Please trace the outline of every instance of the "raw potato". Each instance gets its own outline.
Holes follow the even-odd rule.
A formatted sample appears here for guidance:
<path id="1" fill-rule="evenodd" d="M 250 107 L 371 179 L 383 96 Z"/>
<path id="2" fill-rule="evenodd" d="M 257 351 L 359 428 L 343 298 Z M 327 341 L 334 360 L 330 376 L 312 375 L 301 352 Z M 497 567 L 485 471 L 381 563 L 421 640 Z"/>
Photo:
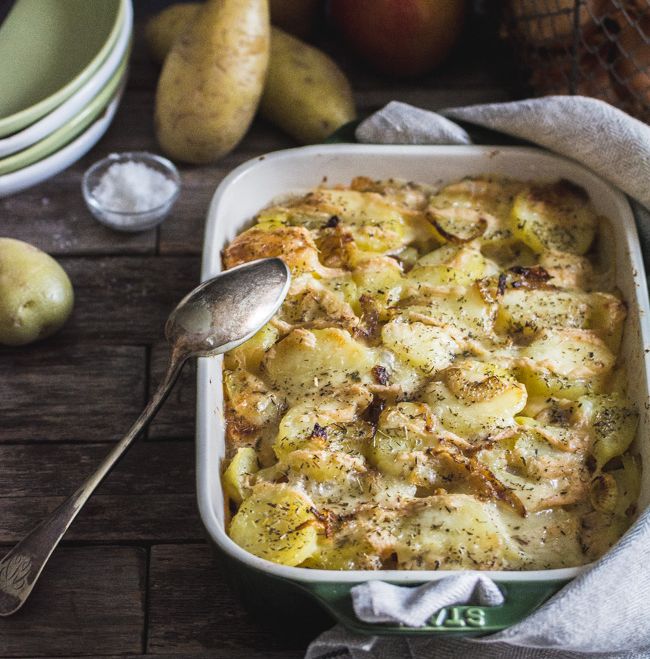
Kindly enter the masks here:
<path id="1" fill-rule="evenodd" d="M 281 128 L 301 143 L 321 142 L 342 125 L 354 119 L 356 115 L 351 88 L 345 76 L 333 61 L 325 53 L 276 28 L 272 28 L 271 55 L 266 85 L 260 106 L 261 115 Z"/>
<path id="2" fill-rule="evenodd" d="M 198 2 L 172 4 L 149 19 L 145 29 L 145 39 L 152 55 L 157 62 L 162 63 L 170 50 L 175 39 L 195 16 L 202 3 Z M 297 36 L 304 38 L 308 36 L 319 10 L 319 0 L 269 0 L 270 11 L 272 23 Z"/>
<path id="3" fill-rule="evenodd" d="M 272 28 L 270 57 L 268 75 L 260 106 L 261 114 L 270 121 L 284 130 L 301 143 L 320 142 L 342 125 L 354 119 L 356 114 L 351 88 L 345 76 L 331 59 L 319 50 L 276 28 Z M 155 59 L 162 62 L 176 39 L 202 6 L 199 2 L 171 6 L 152 18 L 147 25 L 145 35 L 150 50 Z"/>
<path id="4" fill-rule="evenodd" d="M 145 28 L 145 40 L 150 51 L 155 60 L 162 64 L 172 47 L 175 40 L 189 24 L 196 15 L 202 3 L 195 2 L 171 5 L 149 19 Z"/>
<path id="5" fill-rule="evenodd" d="M 48 336 L 61 327 L 70 315 L 73 307 L 73 289 L 67 274 L 53 258 L 30 244 L 9 238 L 0 238 L 0 343 L 8 345 L 23 345 Z"/>
<path id="6" fill-rule="evenodd" d="M 173 158 L 196 164 L 204 164 L 216 161 L 235 147 L 245 134 L 254 116 L 262 91 L 268 63 L 270 30 L 267 0 L 208 0 L 197 12 L 190 24 L 175 41 L 163 65 L 156 94 L 155 127 L 158 140 L 163 151 Z"/>

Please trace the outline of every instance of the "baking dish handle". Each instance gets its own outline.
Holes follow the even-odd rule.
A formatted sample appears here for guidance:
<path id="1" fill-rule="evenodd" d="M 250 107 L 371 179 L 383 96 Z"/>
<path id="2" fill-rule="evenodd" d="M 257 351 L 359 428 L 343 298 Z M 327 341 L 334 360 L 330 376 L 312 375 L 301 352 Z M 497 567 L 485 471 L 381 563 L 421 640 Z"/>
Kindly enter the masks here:
<path id="1" fill-rule="evenodd" d="M 434 614 L 426 626 L 416 628 L 384 623 L 373 624 L 359 620 L 354 612 L 350 590 L 356 584 L 321 582 L 301 584 L 333 617 L 351 631 L 368 635 L 425 635 L 435 634 L 475 636 L 491 633 L 504 629 L 522 620 L 568 582 L 565 580 L 538 581 L 497 582 L 504 596 L 505 602 L 500 606 L 456 605 L 445 607 Z M 423 584 L 414 584 L 415 587 Z"/>

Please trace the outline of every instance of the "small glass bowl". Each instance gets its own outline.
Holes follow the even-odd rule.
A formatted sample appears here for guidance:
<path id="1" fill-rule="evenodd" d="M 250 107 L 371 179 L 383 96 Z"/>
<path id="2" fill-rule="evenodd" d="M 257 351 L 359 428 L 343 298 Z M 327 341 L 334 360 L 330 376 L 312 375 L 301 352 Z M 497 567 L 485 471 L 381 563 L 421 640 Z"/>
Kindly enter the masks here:
<path id="1" fill-rule="evenodd" d="M 173 163 L 167 159 L 150 152 L 134 152 L 114 153 L 92 165 L 85 173 L 82 180 L 82 193 L 87 206 L 95 218 L 101 223 L 113 229 L 128 232 L 135 232 L 142 231 L 155 227 L 165 219 L 175 203 L 179 195 L 181 184 L 179 173 Z M 161 204 L 153 208 L 141 211 L 130 211 L 114 210 L 106 207 L 95 197 L 94 192 L 106 171 L 115 163 L 133 162 L 141 163 L 159 172 L 174 183 L 174 189 L 170 196 Z"/>

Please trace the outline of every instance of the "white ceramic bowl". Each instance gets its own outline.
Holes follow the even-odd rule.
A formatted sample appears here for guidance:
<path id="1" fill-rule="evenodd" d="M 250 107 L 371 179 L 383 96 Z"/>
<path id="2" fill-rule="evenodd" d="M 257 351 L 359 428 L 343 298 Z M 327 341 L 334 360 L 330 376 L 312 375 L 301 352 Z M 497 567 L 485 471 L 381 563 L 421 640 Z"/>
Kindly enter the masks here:
<path id="1" fill-rule="evenodd" d="M 628 304 L 628 313 L 622 347 L 622 357 L 628 365 L 629 394 L 640 412 L 640 434 L 649 424 L 648 385 L 650 378 L 650 359 L 645 348 L 650 346 L 648 291 L 637 233 L 630 207 L 623 195 L 594 174 L 572 161 L 533 148 L 466 146 L 385 146 L 341 144 L 312 146 L 278 152 L 257 158 L 240 166 L 222 181 L 214 196 L 208 213 L 203 253 L 202 279 L 206 279 L 221 271 L 221 251 L 251 220 L 256 213 L 277 198 L 290 193 L 303 193 L 326 180 L 328 185 L 350 182 L 353 177 L 361 175 L 376 179 L 399 178 L 438 186 L 464 177 L 488 174 L 522 179 L 553 181 L 564 177 L 584 187 L 597 211 L 612 220 L 616 243 L 608 246 L 615 261 L 617 284 Z M 369 632 L 350 618 L 350 607 L 344 604 L 346 587 L 372 578 L 399 584 L 419 583 L 442 579 L 449 571 L 328 571 L 278 565 L 248 553 L 229 538 L 224 526 L 224 504 L 220 468 L 225 446 L 221 365 L 222 358 L 199 359 L 198 373 L 197 446 L 197 483 L 200 514 L 210 537 L 220 552 L 233 564 L 280 581 L 288 581 L 313 594 L 336 616 L 354 629 Z M 539 589 L 541 601 L 587 566 L 573 568 L 527 571 L 490 571 L 488 575 L 508 592 Z M 643 463 L 641 509 L 650 503 L 650 443 L 644 439 L 635 443 Z M 485 624 L 484 630 L 502 628 L 504 624 Z M 523 612 L 521 608 L 512 614 L 516 620 Z M 486 609 L 486 620 L 497 613 Z M 431 625 L 421 633 L 437 631 Z M 540 593 L 554 583 L 545 596 Z"/>
<path id="2" fill-rule="evenodd" d="M 127 49 L 131 38 L 133 25 L 133 10 L 130 2 L 126 2 L 124 6 L 124 19 L 120 28 L 120 32 L 114 47 L 99 68 L 81 88 L 60 105 L 37 121 L 22 130 L 7 137 L 0 139 L 0 158 L 20 151 L 36 143 L 61 127 L 81 111 L 97 94 L 106 84 L 118 67 Z"/>
<path id="3" fill-rule="evenodd" d="M 33 186 L 55 175 L 73 164 L 89 151 L 106 132 L 117 110 L 121 96 L 120 90 L 99 118 L 79 136 L 55 153 L 29 166 L 14 172 L 0 176 L 0 198 L 13 194 Z"/>

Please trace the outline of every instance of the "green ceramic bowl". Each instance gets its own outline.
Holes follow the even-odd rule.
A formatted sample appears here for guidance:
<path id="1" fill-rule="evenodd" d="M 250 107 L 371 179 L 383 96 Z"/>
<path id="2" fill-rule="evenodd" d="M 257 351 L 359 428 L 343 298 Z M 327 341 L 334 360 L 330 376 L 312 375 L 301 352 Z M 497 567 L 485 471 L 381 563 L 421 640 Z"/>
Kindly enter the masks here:
<path id="1" fill-rule="evenodd" d="M 0 122 L 0 137 L 11 134 L 34 122 L 56 107 L 88 81 L 108 55 L 117 41 L 125 15 L 125 9 L 130 0 L 18 0 L 0 28 Z"/>
<path id="2" fill-rule="evenodd" d="M 52 154 L 67 144 L 84 131 L 105 109 L 115 95 L 126 74 L 129 53 L 128 49 L 125 56 L 113 75 L 105 86 L 82 111 L 61 127 L 42 140 L 24 150 L 0 160 L 0 175 L 2 175 L 22 169 Z"/>

